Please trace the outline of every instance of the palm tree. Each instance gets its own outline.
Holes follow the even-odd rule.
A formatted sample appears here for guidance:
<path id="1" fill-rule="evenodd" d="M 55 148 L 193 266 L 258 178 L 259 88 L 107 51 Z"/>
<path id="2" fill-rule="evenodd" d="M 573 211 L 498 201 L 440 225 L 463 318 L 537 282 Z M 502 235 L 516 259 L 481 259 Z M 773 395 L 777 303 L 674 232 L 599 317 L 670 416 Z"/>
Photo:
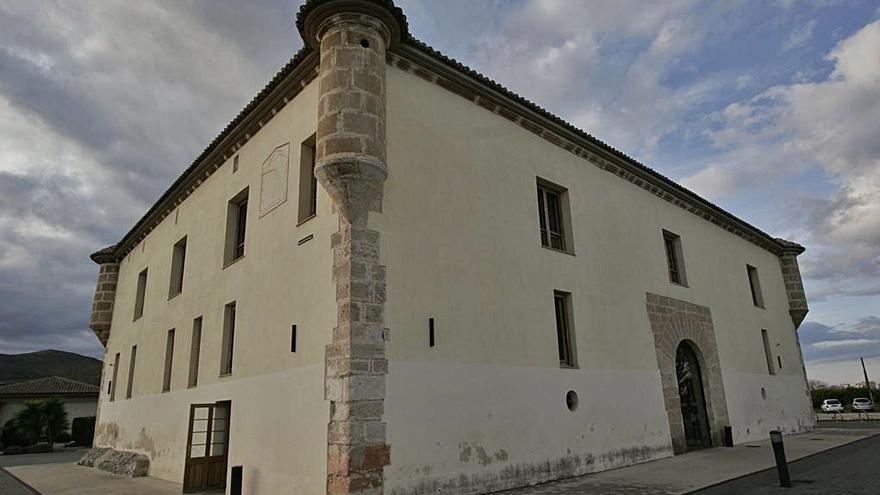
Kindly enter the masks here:
<path id="1" fill-rule="evenodd" d="M 45 428 L 45 413 L 42 401 L 27 401 L 24 408 L 15 415 L 14 422 L 16 428 L 24 439 L 30 444 L 38 442 L 43 436 Z"/>
<path id="2" fill-rule="evenodd" d="M 51 446 L 55 438 L 69 429 L 69 424 L 68 417 L 63 400 L 58 398 L 51 398 L 43 402 L 42 408 L 44 413 L 47 439 Z"/>
<path id="3" fill-rule="evenodd" d="M 25 408 L 17 413 L 14 419 L 14 427 L 29 444 L 33 444 L 45 438 L 51 445 L 57 436 L 69 429 L 68 416 L 62 399 L 52 398 L 44 401 L 29 401 L 25 403 Z"/>

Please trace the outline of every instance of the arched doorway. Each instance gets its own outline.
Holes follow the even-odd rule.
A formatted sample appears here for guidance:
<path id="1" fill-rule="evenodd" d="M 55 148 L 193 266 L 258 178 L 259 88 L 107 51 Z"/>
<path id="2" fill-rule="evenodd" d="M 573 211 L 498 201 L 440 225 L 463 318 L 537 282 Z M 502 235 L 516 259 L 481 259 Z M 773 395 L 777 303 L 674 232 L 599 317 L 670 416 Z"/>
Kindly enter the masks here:
<path id="1" fill-rule="evenodd" d="M 692 344 L 683 340 L 679 345 L 676 352 L 676 367 L 681 413 L 683 421 L 687 450 L 693 450 L 711 447 L 711 440 L 702 375 L 698 358 Z"/>

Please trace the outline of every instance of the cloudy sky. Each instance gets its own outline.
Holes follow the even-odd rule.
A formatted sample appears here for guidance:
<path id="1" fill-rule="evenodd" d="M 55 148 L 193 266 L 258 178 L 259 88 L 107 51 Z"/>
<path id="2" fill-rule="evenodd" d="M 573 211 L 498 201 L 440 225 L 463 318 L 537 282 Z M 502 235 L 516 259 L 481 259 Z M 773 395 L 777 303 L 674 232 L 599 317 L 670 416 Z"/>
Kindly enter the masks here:
<path id="1" fill-rule="evenodd" d="M 874 0 L 800 0 L 719 2 L 616 0 L 399 0 L 417 37 L 630 154 L 768 232 L 797 241 L 809 248 L 800 259 L 812 310 L 800 331 L 809 377 L 835 383 L 860 381 L 857 358 L 864 355 L 875 378 L 880 377 L 880 10 Z M 100 356 L 102 349 L 86 325 L 97 270 L 87 254 L 117 241 L 200 151 L 302 45 L 292 23 L 298 0 L 232 1 L 188 1 L 37 0 L 0 2 L 0 354 L 54 348 Z"/>

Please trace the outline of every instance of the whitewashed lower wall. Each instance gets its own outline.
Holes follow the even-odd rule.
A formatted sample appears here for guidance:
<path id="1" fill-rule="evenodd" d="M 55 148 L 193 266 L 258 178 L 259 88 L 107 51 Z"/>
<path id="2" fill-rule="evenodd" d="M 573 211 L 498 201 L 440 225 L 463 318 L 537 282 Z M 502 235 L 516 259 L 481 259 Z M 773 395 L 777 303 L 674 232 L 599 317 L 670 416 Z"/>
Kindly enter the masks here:
<path id="1" fill-rule="evenodd" d="M 434 364 L 394 361 L 390 364 L 385 407 L 392 464 L 385 469 L 386 493 L 395 495 L 436 493 L 453 494 L 486 493 L 493 490 L 602 470 L 671 455 L 670 433 L 663 404 L 659 372 L 590 369 L 568 370 L 538 367 L 471 365 L 452 363 Z M 574 413 L 567 409 L 565 399 L 567 390 L 575 390 L 579 396 L 579 406 Z"/>
<path id="2" fill-rule="evenodd" d="M 726 372 L 722 371 L 730 423 L 733 429 L 734 443 L 768 439 L 770 430 L 778 429 L 784 433 L 791 433 L 805 431 L 813 428 L 815 424 L 815 415 L 811 408 L 811 404 L 806 394 L 806 385 L 803 375 L 778 375 Z M 763 387 L 766 392 L 766 400 L 760 394 Z"/>
<path id="3" fill-rule="evenodd" d="M 299 368 L 243 379 L 233 380 L 166 393 L 102 403 L 95 445 L 146 454 L 151 460 L 149 476 L 182 483 L 190 404 L 232 400 L 229 466 L 244 465 L 244 493 L 256 495 L 292 494 L 310 495 L 323 493 L 326 474 L 326 436 L 329 408 L 323 398 L 323 365 Z"/>

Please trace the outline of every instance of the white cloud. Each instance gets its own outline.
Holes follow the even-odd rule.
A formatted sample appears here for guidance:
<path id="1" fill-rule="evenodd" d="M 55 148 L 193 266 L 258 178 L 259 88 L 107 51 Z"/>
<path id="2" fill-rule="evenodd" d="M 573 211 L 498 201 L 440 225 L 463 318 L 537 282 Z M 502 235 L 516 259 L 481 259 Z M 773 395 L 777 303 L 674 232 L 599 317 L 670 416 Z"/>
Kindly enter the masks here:
<path id="1" fill-rule="evenodd" d="M 837 191 L 825 197 L 810 197 L 797 193 L 790 197 L 798 206 L 792 213 L 801 226 L 791 226 L 808 249 L 801 264 L 805 276 L 830 284 L 816 286 L 825 297 L 832 295 L 831 285 L 851 294 L 871 293 L 880 272 L 880 137 L 877 126 L 880 121 L 880 43 L 880 21 L 875 21 L 839 43 L 826 57 L 835 67 L 824 81 L 775 86 L 750 99 L 732 104 L 714 116 L 720 126 L 705 132 L 720 154 L 702 170 L 685 179 L 685 185 L 711 197 L 730 197 L 757 186 L 778 192 L 785 182 L 818 167 Z"/>
<path id="2" fill-rule="evenodd" d="M 782 51 L 788 51 L 806 46 L 812 37 L 815 28 L 817 24 L 817 20 L 811 20 L 794 29 L 786 41 L 782 44 Z"/>
<path id="3" fill-rule="evenodd" d="M 874 346 L 880 344 L 880 341 L 869 339 L 844 339 L 846 340 L 826 341 L 817 342 L 810 345 L 819 349 L 825 349 L 843 347 L 859 347 Z"/>

